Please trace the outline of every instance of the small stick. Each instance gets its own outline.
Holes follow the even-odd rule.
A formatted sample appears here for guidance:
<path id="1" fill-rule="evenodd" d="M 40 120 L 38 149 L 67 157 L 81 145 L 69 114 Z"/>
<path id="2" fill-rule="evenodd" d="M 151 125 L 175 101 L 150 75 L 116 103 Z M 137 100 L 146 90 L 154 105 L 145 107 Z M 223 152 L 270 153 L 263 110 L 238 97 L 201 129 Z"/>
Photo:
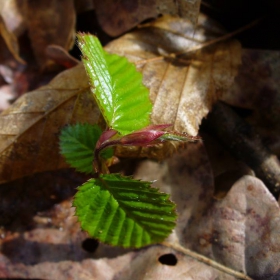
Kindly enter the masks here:
<path id="1" fill-rule="evenodd" d="M 183 247 L 179 244 L 178 243 L 174 244 L 173 243 L 163 242 L 162 245 L 173 249 L 183 253 L 188 256 L 198 261 L 206 264 L 225 273 L 233 276 L 239 279 L 252 280 L 254 280 L 253 279 L 246 275 L 240 272 L 236 271 L 221 264 L 213 260 L 195 252 L 189 249 Z"/>
<path id="2" fill-rule="evenodd" d="M 241 33 L 257 24 L 265 18 L 261 17 L 245 26 L 242 27 L 232 32 L 211 40 L 207 41 L 196 46 L 190 49 L 174 53 L 164 56 L 160 56 L 149 59 L 140 60 L 134 63 L 137 65 L 139 64 L 143 64 L 149 62 L 159 61 L 164 59 L 165 58 L 173 58 L 179 55 L 181 55 L 196 51 L 198 50 L 214 44 L 228 39 L 240 33 Z"/>

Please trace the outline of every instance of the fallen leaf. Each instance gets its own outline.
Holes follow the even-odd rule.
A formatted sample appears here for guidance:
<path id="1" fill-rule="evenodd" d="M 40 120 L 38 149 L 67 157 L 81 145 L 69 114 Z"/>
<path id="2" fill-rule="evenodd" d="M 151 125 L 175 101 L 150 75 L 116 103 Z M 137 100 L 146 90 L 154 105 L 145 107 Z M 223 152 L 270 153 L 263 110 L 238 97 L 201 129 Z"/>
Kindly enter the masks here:
<path id="1" fill-rule="evenodd" d="M 201 0 L 160 0 L 146 1 L 142 0 L 134 1 L 128 1 L 122 0 L 117 2 L 109 0 L 99 1 L 95 0 L 94 3 L 98 21 L 105 32 L 114 37 L 119 35 L 131 29 L 146 19 L 155 18 L 160 14 L 169 14 L 182 17 L 191 21 L 193 30 L 198 18 Z"/>
<path id="2" fill-rule="evenodd" d="M 66 68 L 71 68 L 75 66 L 79 63 L 79 60 L 76 59 L 67 52 L 63 47 L 56 45 L 48 45 L 46 48 L 45 53 L 48 58 L 54 60 L 56 63 L 61 65 L 65 67 Z"/>
<path id="3" fill-rule="evenodd" d="M 12 180 L 35 173 L 50 170 L 55 170 L 61 168 L 66 167 L 64 159 L 59 154 L 58 136 L 63 126 L 72 123 L 87 123 L 96 124 L 100 119 L 100 113 L 89 89 L 88 82 L 82 64 L 78 66 L 62 73 L 55 78 L 50 84 L 32 92 L 26 94 L 21 97 L 10 107 L 0 115 L 0 125 L 1 129 L 0 140 L 0 183 Z"/>
<path id="4" fill-rule="evenodd" d="M 75 21 L 75 12 L 73 0 L 51 1 L 46 0 L 34 1 L 35 0 L 25 2 L 24 10 L 29 35 L 35 56 L 41 68 L 47 67 L 50 62 L 48 60 L 45 54 L 46 47 L 51 44 L 55 44 L 60 46 L 67 50 L 68 50 L 72 47 L 74 43 Z"/>
<path id="5" fill-rule="evenodd" d="M 199 16 L 199 15 L 201 0 L 175 0 L 177 1 L 170 0 L 166 0 L 162 1 L 158 0 L 157 3 L 157 7 L 158 13 L 163 14 L 168 14 L 182 17 L 182 18 L 190 20 L 193 25 L 195 30 L 197 20 Z"/>
<path id="6" fill-rule="evenodd" d="M 216 44 L 205 49 L 188 52 L 223 33 L 221 29 L 207 18 L 202 15 L 198 21 L 196 32 L 193 34 L 191 23 L 182 19 L 171 17 L 164 17 L 134 32 L 125 35 L 118 39 L 113 41 L 106 46 L 107 51 L 126 56 L 130 61 L 134 62 L 142 73 L 144 78 L 143 82 L 150 90 L 150 98 L 154 104 L 152 116 L 152 122 L 156 124 L 169 123 L 173 124 L 176 131 L 185 132 L 192 136 L 197 135 L 200 123 L 210 110 L 212 106 L 232 84 L 240 63 L 240 44 L 236 41 L 227 41 Z M 174 56 L 167 56 L 173 53 L 187 53 L 186 55 Z M 163 53 L 165 57 L 158 57 Z"/>

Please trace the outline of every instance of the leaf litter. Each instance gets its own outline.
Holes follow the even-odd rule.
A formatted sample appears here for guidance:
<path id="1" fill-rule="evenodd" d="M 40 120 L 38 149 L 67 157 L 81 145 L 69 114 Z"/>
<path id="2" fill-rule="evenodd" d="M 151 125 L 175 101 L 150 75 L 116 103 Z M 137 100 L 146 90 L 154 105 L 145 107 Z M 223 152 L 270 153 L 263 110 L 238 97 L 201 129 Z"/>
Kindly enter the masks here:
<path id="1" fill-rule="evenodd" d="M 279 211 L 277 202 L 267 190 L 261 181 L 251 176 L 242 177 L 234 183 L 230 191 L 220 200 L 213 199 L 214 180 L 207 154 L 201 144 L 188 144 L 185 151 L 160 164 L 152 162 L 143 162 L 142 166 L 136 175 L 148 180 L 147 169 L 153 174 L 158 174 L 161 190 L 170 192 L 174 201 L 178 204 L 179 220 L 174 234 L 167 240 L 176 250 L 162 245 L 131 252 L 122 251 L 118 248 L 109 248 L 101 244 L 95 253 L 86 254 L 80 245 L 86 237 L 80 230 L 70 209 L 71 195 L 64 197 L 64 203 L 56 202 L 56 206 L 34 217 L 33 226 L 23 225 L 19 232 L 2 229 L 0 277 L 44 278 L 49 279 L 97 279 L 131 279 L 162 278 L 169 274 L 171 279 L 177 279 L 182 275 L 191 279 L 208 279 L 212 278 L 236 279 L 239 272 L 246 273 L 253 277 L 265 279 L 277 275 L 279 264 L 279 241 L 278 237 Z M 45 159 L 53 159 L 53 155 L 59 155 L 55 140 L 61 127 L 78 119 L 93 123 L 100 121 L 100 114 L 94 109 L 95 114 L 89 113 L 96 107 L 89 96 L 87 81 L 81 65 L 61 74 L 47 86 L 25 95 L 1 115 L 3 129 L 11 129 L 2 135 L 3 147 L 8 149 L 1 153 L 4 170 L 2 183 L 34 173 L 66 167 L 59 157 L 48 163 Z M 199 124 L 211 109 L 212 104 L 221 97 L 232 83 L 240 61 L 240 45 L 233 41 L 221 43 L 220 49 L 213 46 L 208 49 L 195 51 L 194 59 L 189 62 L 189 54 L 180 57 L 169 54 L 181 52 L 186 40 L 190 41 L 191 47 L 195 47 L 205 40 L 203 27 L 197 43 L 168 30 L 170 21 L 167 25 L 167 37 L 160 28 L 148 26 L 126 36 L 127 44 L 114 51 L 124 52 L 131 61 L 138 61 L 138 68 L 144 72 L 144 83 L 153 90 L 150 98 L 155 102 L 163 75 L 158 78 L 156 73 L 161 70 L 160 61 L 172 69 L 173 77 L 180 72 L 175 68 L 193 67 L 193 77 L 210 72 L 201 70 L 203 64 L 193 65 L 194 60 L 208 61 L 215 56 L 227 58 L 221 62 L 230 73 L 226 79 L 219 80 L 220 73 L 212 76 L 218 79 L 209 83 L 209 74 L 202 75 L 202 81 L 208 81 L 201 91 L 207 98 L 200 98 L 203 111 L 188 127 L 188 122 L 175 122 L 179 119 L 174 112 L 172 122 L 178 130 L 185 131 L 192 135 L 197 133 Z M 205 264 L 201 261 L 187 255 L 179 247 L 191 249 L 225 266 L 217 269 L 211 263 Z M 179 265 L 171 266 L 160 264 L 159 257 L 172 253 L 177 259 Z M 163 43 L 156 46 L 151 43 L 153 36 L 145 35 L 144 29 L 151 30 L 155 29 L 153 35 L 158 34 Z M 164 112 L 160 111 L 153 114 L 153 122 L 164 120 Z M 209 33 L 221 36 L 224 32 L 216 28 Z M 157 68 L 149 66 L 153 58 L 158 63 Z M 179 20 L 178 26 L 188 30 L 183 21 Z M 18 173 L 11 170 L 18 165 L 22 168 Z M 179 48 L 169 43 L 174 40 L 178 41 Z M 139 49 L 139 53 L 126 51 L 125 46 L 130 50 Z M 146 154 L 155 157 L 155 150 Z M 107 49 L 113 51 L 114 42 Z M 32 146 L 36 138 L 37 149 Z M 25 251 L 31 252 L 29 256 L 25 257 Z M 155 76 L 157 84 L 150 78 Z M 157 61 L 159 54 L 164 58 Z M 144 38 L 134 45 L 138 38 Z M 201 80 L 191 79 L 193 83 Z M 37 92 L 41 97 L 36 100 Z M 150 67 L 154 70 L 145 72 Z M 29 160 L 30 151 L 33 157 Z M 210 34 L 206 40 L 212 39 Z M 62 217 L 58 223 L 56 218 Z M 151 50 L 145 53 L 145 48 Z M 168 86 L 173 90 L 174 85 Z M 14 122 L 20 125 L 13 126 Z M 116 252 L 109 257 L 112 251 Z"/>

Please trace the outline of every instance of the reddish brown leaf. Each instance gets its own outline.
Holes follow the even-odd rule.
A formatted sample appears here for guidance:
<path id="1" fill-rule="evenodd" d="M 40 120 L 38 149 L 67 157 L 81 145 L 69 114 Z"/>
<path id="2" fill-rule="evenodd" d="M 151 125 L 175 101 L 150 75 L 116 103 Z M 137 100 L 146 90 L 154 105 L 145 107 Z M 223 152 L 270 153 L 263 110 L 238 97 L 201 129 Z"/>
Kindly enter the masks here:
<path id="1" fill-rule="evenodd" d="M 155 18 L 160 14 L 169 14 L 182 17 L 191 21 L 193 25 L 192 28 L 196 24 L 199 12 L 200 4 L 201 0 L 158 0 L 148 1 L 144 0 L 130 1 L 123 0 L 119 1 L 114 1 L 110 0 L 100 1 L 94 0 L 97 17 L 102 28 L 111 36 L 117 36 L 129 30 L 146 19 Z"/>
<path id="2" fill-rule="evenodd" d="M 71 68 L 75 66 L 79 63 L 79 61 L 69 54 L 63 47 L 56 45 L 50 45 L 46 47 L 46 56 L 50 59 L 54 60 L 56 63 L 61 65 L 65 67 L 66 68 Z"/>
<path id="3" fill-rule="evenodd" d="M 67 50 L 68 50 L 72 47 L 74 43 L 75 21 L 75 12 L 73 0 L 66 0 L 56 1 L 42 0 L 38 1 L 31 0 L 25 2 L 25 13 L 29 36 L 30 38 L 34 53 L 39 64 L 42 68 L 47 67 L 49 62 L 45 54 L 46 47 L 51 44 L 55 44 L 60 46 Z"/>

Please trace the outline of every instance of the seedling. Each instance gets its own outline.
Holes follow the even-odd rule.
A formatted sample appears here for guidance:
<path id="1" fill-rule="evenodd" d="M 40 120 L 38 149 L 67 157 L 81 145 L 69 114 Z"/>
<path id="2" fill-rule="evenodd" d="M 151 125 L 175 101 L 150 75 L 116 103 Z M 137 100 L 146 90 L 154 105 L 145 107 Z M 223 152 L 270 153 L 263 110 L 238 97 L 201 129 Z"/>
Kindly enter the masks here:
<path id="1" fill-rule="evenodd" d="M 131 63 L 124 57 L 107 53 L 102 47 L 97 37 L 87 34 L 78 33 L 78 45 L 83 55 L 82 59 L 88 76 L 92 93 L 100 109 L 107 124 L 107 128 L 103 133 L 97 125 L 83 124 L 78 124 L 64 128 L 60 136 L 60 144 L 61 152 L 68 163 L 78 171 L 96 175 L 78 188 L 73 204 L 76 208 L 76 214 L 81 224 L 82 229 L 88 232 L 90 236 L 108 244 L 119 246 L 136 248 L 163 241 L 171 232 L 175 225 L 176 218 L 175 205 L 169 198 L 168 194 L 162 193 L 151 187 L 152 182 L 142 181 L 118 174 L 110 174 L 106 162 L 113 154 L 112 147 L 116 145 L 131 146 L 150 146 L 167 140 L 186 141 L 191 140 L 187 135 L 166 131 L 170 124 L 154 125 L 150 123 L 150 117 L 152 110 L 152 104 L 149 98 L 149 92 L 142 82 L 142 74 L 137 71 L 135 65 Z"/>

